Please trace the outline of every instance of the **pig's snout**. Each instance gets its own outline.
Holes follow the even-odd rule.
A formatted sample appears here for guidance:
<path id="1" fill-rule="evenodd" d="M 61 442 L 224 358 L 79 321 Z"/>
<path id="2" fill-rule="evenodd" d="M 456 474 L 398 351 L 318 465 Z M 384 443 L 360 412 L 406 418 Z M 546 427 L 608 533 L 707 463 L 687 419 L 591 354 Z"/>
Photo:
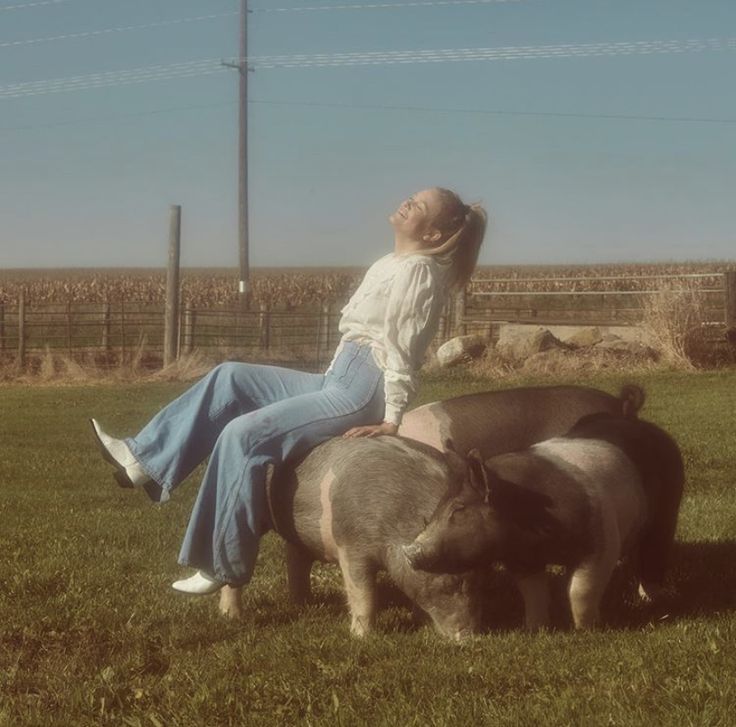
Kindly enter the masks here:
<path id="1" fill-rule="evenodd" d="M 422 546 L 415 541 L 409 544 L 402 546 L 402 550 L 412 568 L 416 569 L 421 567 L 423 552 Z"/>

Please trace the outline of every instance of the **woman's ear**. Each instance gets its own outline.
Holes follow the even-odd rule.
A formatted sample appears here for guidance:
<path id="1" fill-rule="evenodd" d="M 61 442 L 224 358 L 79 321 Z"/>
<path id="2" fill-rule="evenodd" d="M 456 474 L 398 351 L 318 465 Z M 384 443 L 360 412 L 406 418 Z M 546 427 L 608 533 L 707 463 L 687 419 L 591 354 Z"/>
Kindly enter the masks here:
<path id="1" fill-rule="evenodd" d="M 422 241 L 433 245 L 437 244 L 442 238 L 442 232 L 435 228 L 431 227 L 422 235 Z"/>

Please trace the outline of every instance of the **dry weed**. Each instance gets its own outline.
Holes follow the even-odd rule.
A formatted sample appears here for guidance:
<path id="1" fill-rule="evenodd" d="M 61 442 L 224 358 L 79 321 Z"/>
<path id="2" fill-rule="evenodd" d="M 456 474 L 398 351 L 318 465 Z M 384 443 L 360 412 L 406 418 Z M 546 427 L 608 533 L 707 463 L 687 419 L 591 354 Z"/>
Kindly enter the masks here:
<path id="1" fill-rule="evenodd" d="M 707 316 L 703 294 L 693 284 L 679 283 L 677 287 L 666 286 L 659 292 L 642 300 L 643 313 L 642 328 L 650 345 L 659 353 L 663 362 L 676 368 L 685 369 L 693 369 L 697 363 L 704 360 L 708 353 L 708 343 L 706 333 Z"/>
<path id="2" fill-rule="evenodd" d="M 468 365 L 468 372 L 475 377 L 496 380 L 508 380 L 523 379 L 532 376 L 555 378 L 574 376 L 588 376 L 603 372 L 618 372 L 641 373 L 657 369 L 662 365 L 648 357 L 592 350 L 553 350 L 534 355 L 517 364 L 512 364 L 492 348 L 482 357 Z"/>
<path id="3" fill-rule="evenodd" d="M 214 366 L 216 362 L 209 358 L 199 349 L 196 349 L 190 353 L 183 354 L 175 361 L 160 370 L 150 374 L 147 378 L 153 381 L 186 381 L 202 377 Z"/>

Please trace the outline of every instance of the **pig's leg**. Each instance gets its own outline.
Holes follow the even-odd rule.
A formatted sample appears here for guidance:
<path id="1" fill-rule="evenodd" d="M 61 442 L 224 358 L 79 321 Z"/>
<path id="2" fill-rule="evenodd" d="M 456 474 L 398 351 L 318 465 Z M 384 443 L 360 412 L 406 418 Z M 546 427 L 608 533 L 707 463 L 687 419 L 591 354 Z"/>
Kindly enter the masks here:
<path id="1" fill-rule="evenodd" d="M 569 589 L 569 597 L 575 629 L 593 628 L 598 623 L 600 600 L 607 586 L 617 561 L 617 557 L 607 554 L 602 557 L 595 558 L 585 561 L 573 571 Z"/>
<path id="2" fill-rule="evenodd" d="M 338 558 L 344 581 L 351 618 L 351 633 L 356 636 L 363 637 L 371 630 L 375 609 L 375 568 L 365 559 L 360 556 L 349 554 L 343 549 L 338 548 Z"/>
<path id="3" fill-rule="evenodd" d="M 301 604 L 305 603 L 310 599 L 311 595 L 310 578 L 313 561 L 312 557 L 305 548 L 286 542 L 286 553 L 287 575 L 289 591 L 291 599 L 294 603 Z"/>
<path id="4" fill-rule="evenodd" d="M 238 619 L 242 616 L 241 599 L 242 587 L 237 587 L 226 585 L 220 590 L 220 596 L 219 607 L 220 613 L 231 619 Z"/>
<path id="5" fill-rule="evenodd" d="M 515 573 L 514 578 L 524 601 L 525 611 L 525 629 L 532 631 L 549 626 L 549 589 L 546 574 L 544 570 L 536 573 Z"/>

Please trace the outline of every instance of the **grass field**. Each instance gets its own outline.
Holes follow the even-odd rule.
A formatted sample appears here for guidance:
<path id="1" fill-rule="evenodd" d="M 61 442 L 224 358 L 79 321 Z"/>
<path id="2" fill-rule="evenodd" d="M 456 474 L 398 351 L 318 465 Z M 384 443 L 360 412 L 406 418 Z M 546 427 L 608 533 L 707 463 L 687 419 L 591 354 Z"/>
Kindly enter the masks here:
<path id="1" fill-rule="evenodd" d="M 314 569 L 314 603 L 301 609 L 287 603 L 280 544 L 273 535 L 265 538 L 254 580 L 245 596 L 246 619 L 236 624 L 219 618 L 214 598 L 192 599 L 172 593 L 168 584 L 183 573 L 175 559 L 196 488 L 196 474 L 166 506 L 151 506 L 143 494 L 116 488 L 93 446 L 86 418 L 95 414 L 116 434 L 131 432 L 183 388 L 184 384 L 158 383 L 52 387 L 2 386 L 0 428 L 0 726 L 8 725 L 389 725 L 733 725 L 736 712 L 736 418 L 736 369 L 715 372 L 644 374 L 636 378 L 649 392 L 643 415 L 669 429 L 682 445 L 688 476 L 672 572 L 673 594 L 658 607 L 644 607 L 635 600 L 624 568 L 617 573 L 603 604 L 605 627 L 592 633 L 571 633 L 562 598 L 562 578 L 553 578 L 556 630 L 530 635 L 519 630 L 522 606 L 501 572 L 489 578 L 488 633 L 459 646 L 442 641 L 428 626 L 414 622 L 406 605 L 389 584 L 382 584 L 383 605 L 374 634 L 361 642 L 350 637 L 339 575 L 333 566 Z M 458 373 L 424 382 L 423 401 L 492 386 Z M 608 375 L 586 381 L 614 392 L 625 379 Z"/>

